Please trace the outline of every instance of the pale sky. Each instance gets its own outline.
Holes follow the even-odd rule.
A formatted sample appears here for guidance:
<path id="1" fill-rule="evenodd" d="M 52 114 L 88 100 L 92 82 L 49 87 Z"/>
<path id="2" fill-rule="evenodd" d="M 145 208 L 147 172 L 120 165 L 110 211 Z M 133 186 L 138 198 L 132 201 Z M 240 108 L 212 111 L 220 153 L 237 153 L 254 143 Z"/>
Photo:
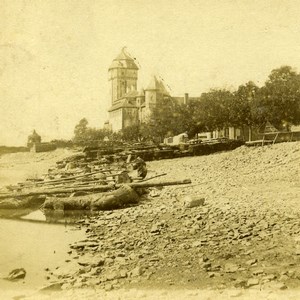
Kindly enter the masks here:
<path id="1" fill-rule="evenodd" d="M 140 66 L 138 86 L 143 88 L 147 85 L 151 75 L 160 75 L 169 87 L 172 95 L 181 97 L 186 91 L 192 96 L 197 96 L 213 87 L 225 87 L 233 89 L 250 80 L 259 85 L 264 83 L 272 69 L 285 65 L 290 65 L 300 71 L 300 1 L 272 0 L 268 1 L 230 0 L 189 0 L 49 0 L 0 0 L 0 145 L 24 145 L 29 134 L 36 129 L 45 142 L 57 138 L 71 138 L 75 126 L 83 116 L 87 118 L 91 126 L 100 128 L 108 117 L 107 112 L 109 105 L 108 66 L 125 45 L 130 54 L 136 58 Z"/>

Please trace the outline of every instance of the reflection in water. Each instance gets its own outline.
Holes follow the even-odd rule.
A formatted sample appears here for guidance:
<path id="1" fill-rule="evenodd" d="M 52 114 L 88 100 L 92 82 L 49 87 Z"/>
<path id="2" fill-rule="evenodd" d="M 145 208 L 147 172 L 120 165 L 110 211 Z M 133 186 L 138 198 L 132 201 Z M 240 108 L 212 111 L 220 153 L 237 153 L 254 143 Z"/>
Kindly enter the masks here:
<path id="1" fill-rule="evenodd" d="M 77 221 L 85 217 L 97 214 L 97 212 L 93 212 L 85 210 L 69 210 L 63 211 L 65 210 L 44 210 L 45 218 L 46 218 L 46 222 L 51 223 L 56 223 L 73 224 Z"/>
<path id="2" fill-rule="evenodd" d="M 0 209 L 0 218 L 9 219 L 17 219 L 21 221 L 38 222 L 54 223 L 65 224 L 73 224 L 77 221 L 83 218 L 93 215 L 97 214 L 97 212 L 93 212 L 84 210 L 70 210 L 66 211 L 60 210 L 34 210 L 27 208 L 29 209 Z"/>
<path id="3" fill-rule="evenodd" d="M 28 208 L 26 209 L 0 209 L 0 218 L 5 218 L 12 219 L 19 218 L 28 214 L 32 212 L 32 209 Z"/>

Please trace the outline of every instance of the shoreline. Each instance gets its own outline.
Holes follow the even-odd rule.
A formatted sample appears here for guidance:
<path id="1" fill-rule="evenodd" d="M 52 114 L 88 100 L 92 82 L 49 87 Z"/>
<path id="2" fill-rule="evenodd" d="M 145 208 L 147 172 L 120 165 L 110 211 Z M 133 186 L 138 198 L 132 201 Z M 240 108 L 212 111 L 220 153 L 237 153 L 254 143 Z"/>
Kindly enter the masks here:
<path id="1" fill-rule="evenodd" d="M 150 285 L 143 296 L 148 299 L 157 294 L 157 287 L 177 289 L 174 293 L 167 291 L 165 299 L 174 298 L 182 288 L 190 288 L 195 294 L 195 298 L 200 297 L 204 292 L 213 293 L 214 297 L 235 297 L 246 299 L 253 297 L 252 293 L 260 293 L 259 289 L 271 299 L 284 295 L 292 298 L 298 294 L 300 276 L 297 266 L 300 261 L 300 256 L 296 254 L 300 232 L 299 219 L 299 168 L 297 162 L 300 157 L 300 142 L 253 148 L 241 147 L 233 151 L 204 156 L 182 158 L 147 162 L 149 172 L 166 173 L 166 180 L 173 179 L 192 178 L 192 185 L 181 187 L 167 187 L 156 190 L 138 206 L 109 212 L 100 212 L 99 216 L 86 218 L 80 224 L 86 231 L 85 245 L 73 248 L 69 258 L 78 256 L 82 264 L 75 263 L 73 273 L 60 274 L 64 290 L 61 295 L 84 292 L 87 286 L 94 288 L 94 293 L 109 297 L 118 294 L 123 295 L 122 288 L 139 291 Z M 185 196 L 202 196 L 205 200 L 205 205 L 187 209 L 184 202 Z M 95 265 L 95 258 L 103 260 L 103 264 Z"/>

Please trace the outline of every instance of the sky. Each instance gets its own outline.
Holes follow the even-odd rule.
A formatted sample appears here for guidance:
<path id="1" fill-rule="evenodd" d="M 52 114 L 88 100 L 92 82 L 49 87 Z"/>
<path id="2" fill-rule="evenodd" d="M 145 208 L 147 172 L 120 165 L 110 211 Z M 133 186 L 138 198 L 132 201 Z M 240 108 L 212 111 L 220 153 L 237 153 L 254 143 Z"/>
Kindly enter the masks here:
<path id="1" fill-rule="evenodd" d="M 108 67 L 125 45 L 128 53 L 135 57 L 140 67 L 138 83 L 138 88 L 146 87 L 152 75 L 160 76 L 168 87 L 172 96 L 182 96 L 185 92 L 192 96 L 198 96 L 212 88 L 228 88 L 233 90 L 252 79 L 259 86 L 263 85 L 271 71 L 283 65 L 290 65 L 300 72 L 300 8 L 299 1 L 273 0 L 268 1 L 226 0 L 93 0 L 0 0 L 0 145 L 25 145 L 29 134 L 35 129 L 42 136 L 43 142 L 61 138 L 68 139 L 72 138 L 75 125 L 84 117 L 89 121 L 89 126 L 101 128 L 108 117 L 107 111 L 110 105 L 108 75 Z"/>

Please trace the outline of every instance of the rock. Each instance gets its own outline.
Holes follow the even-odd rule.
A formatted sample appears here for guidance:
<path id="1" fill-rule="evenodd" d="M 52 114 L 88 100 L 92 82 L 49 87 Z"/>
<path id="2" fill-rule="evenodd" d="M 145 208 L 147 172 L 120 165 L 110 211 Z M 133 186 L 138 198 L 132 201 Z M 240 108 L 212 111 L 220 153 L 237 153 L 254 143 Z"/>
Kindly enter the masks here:
<path id="1" fill-rule="evenodd" d="M 239 279 L 238 281 L 237 279 L 234 285 L 235 288 L 245 288 L 247 285 L 247 281 Z"/>
<path id="2" fill-rule="evenodd" d="M 113 290 L 114 286 L 111 284 L 106 284 L 104 289 L 106 290 L 104 291 L 109 291 Z"/>
<path id="3" fill-rule="evenodd" d="M 296 276 L 296 271 L 294 270 L 289 270 L 286 275 L 287 275 L 291 278 L 295 278 Z"/>
<path id="4" fill-rule="evenodd" d="M 198 247 L 202 245 L 201 241 L 196 241 L 192 243 L 192 247 Z"/>
<path id="5" fill-rule="evenodd" d="M 111 281 L 117 279 L 121 278 L 120 277 L 120 273 L 116 271 L 110 271 L 112 272 L 108 272 L 106 275 L 106 281 Z"/>
<path id="6" fill-rule="evenodd" d="M 158 226 L 157 225 L 153 225 L 150 230 L 150 233 L 159 234 L 160 230 Z"/>
<path id="7" fill-rule="evenodd" d="M 270 274 L 265 276 L 262 278 L 264 281 L 271 281 L 276 279 L 276 276 L 274 274 Z"/>
<path id="8" fill-rule="evenodd" d="M 252 278 L 248 280 L 247 283 L 247 287 L 249 287 L 254 286 L 259 284 L 259 280 L 255 278 Z"/>
<path id="9" fill-rule="evenodd" d="M 294 242 L 295 240 L 296 245 L 300 245 L 300 236 L 296 236 L 298 237 L 294 237 Z"/>
<path id="10" fill-rule="evenodd" d="M 4 279 L 11 280 L 16 280 L 25 278 L 26 274 L 26 272 L 24 268 L 18 268 L 20 269 L 15 269 L 11 271 L 7 277 Z"/>
<path id="11" fill-rule="evenodd" d="M 203 206 L 205 201 L 205 198 L 197 196 L 198 195 L 194 195 L 192 196 L 185 196 L 183 199 L 185 207 L 190 208 L 201 206 Z"/>
<path id="12" fill-rule="evenodd" d="M 126 278 L 127 276 L 127 272 L 124 270 L 120 270 L 119 275 L 120 278 Z"/>
<path id="13" fill-rule="evenodd" d="M 142 275 L 143 273 L 143 271 L 141 267 L 138 266 L 136 267 L 130 272 L 130 276 L 133 277 L 137 277 Z"/>
<path id="14" fill-rule="evenodd" d="M 211 268 L 211 263 L 209 262 L 204 262 L 202 265 L 203 269 L 207 270 Z"/>
<path id="15" fill-rule="evenodd" d="M 200 263 L 201 263 L 209 261 L 209 258 L 205 255 L 204 255 L 199 259 Z"/>
<path id="16" fill-rule="evenodd" d="M 91 271 L 92 268 L 90 266 L 86 266 L 84 267 L 79 269 L 78 272 L 80 274 L 85 274 Z"/>
<path id="17" fill-rule="evenodd" d="M 257 261 L 257 259 L 252 259 L 250 260 L 249 260 L 245 263 L 250 266 L 255 264 Z"/>
<path id="18" fill-rule="evenodd" d="M 264 270 L 262 269 L 257 269 L 253 271 L 252 274 L 255 275 L 260 275 L 264 273 Z"/>
<path id="19" fill-rule="evenodd" d="M 271 282 L 273 283 L 269 286 L 273 289 L 276 290 L 283 290 L 287 289 L 287 287 L 284 283 L 280 282 Z"/>
<path id="20" fill-rule="evenodd" d="M 289 280 L 289 276 L 285 275 L 281 275 L 279 279 L 279 281 L 284 282 L 288 280 Z"/>
<path id="21" fill-rule="evenodd" d="M 234 273 L 238 271 L 239 267 L 238 265 L 230 263 L 226 264 L 225 263 L 224 270 L 227 274 L 228 273 Z"/>
<path id="22" fill-rule="evenodd" d="M 212 265 L 211 270 L 211 271 L 215 272 L 220 271 L 221 267 L 220 265 L 216 264 L 217 265 Z"/>

